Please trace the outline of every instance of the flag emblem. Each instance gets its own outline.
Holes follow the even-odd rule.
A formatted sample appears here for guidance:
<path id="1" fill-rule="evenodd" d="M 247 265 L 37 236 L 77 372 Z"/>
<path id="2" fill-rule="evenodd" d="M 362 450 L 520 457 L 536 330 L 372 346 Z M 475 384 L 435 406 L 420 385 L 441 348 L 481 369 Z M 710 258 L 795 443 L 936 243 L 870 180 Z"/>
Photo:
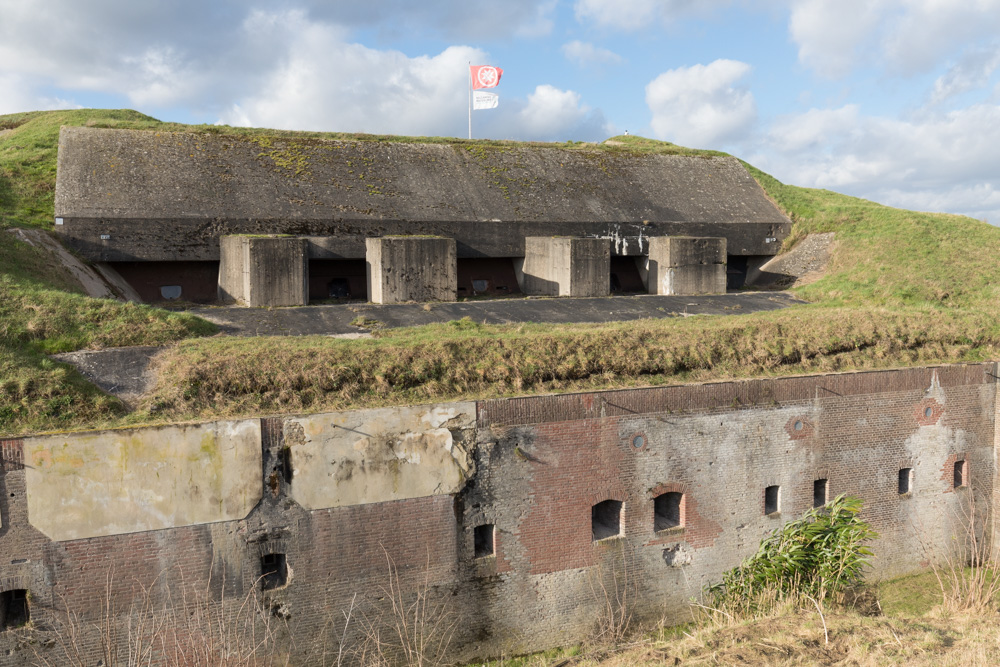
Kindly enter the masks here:
<path id="1" fill-rule="evenodd" d="M 490 88 L 497 86 L 503 73 L 502 69 L 491 66 L 471 66 L 473 89 Z"/>

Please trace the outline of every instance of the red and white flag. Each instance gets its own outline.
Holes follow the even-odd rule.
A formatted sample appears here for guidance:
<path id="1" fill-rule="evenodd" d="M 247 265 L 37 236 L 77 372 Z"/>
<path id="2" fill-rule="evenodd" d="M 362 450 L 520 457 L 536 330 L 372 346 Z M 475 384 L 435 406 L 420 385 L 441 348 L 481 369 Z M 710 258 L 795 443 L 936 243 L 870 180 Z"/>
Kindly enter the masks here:
<path id="1" fill-rule="evenodd" d="M 470 66 L 472 85 L 472 89 L 491 88 L 497 86 L 503 73 L 501 68 L 490 66 Z"/>

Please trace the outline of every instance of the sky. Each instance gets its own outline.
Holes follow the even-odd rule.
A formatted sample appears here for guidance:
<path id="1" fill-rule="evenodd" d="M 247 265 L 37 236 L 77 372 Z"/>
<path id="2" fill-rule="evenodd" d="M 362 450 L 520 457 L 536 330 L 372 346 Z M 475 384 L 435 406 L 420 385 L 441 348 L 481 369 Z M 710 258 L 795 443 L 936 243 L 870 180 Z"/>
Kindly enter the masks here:
<path id="1" fill-rule="evenodd" d="M 472 112 L 474 138 L 597 142 L 626 131 L 691 147 L 729 151 L 789 184 L 829 189 L 907 209 L 961 213 L 1000 225 L 1000 0 L 326 0 L 0 0 L 0 114 L 31 110 L 88 107 L 135 109 L 163 120 L 290 129 L 465 137 L 468 132 L 468 64 L 502 67 L 498 108 Z"/>

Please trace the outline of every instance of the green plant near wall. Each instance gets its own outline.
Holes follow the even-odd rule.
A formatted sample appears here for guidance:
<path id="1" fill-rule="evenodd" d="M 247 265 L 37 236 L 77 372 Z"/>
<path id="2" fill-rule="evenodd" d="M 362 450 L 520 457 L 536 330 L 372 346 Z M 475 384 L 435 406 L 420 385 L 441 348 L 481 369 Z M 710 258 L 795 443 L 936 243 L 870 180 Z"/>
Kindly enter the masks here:
<path id="1" fill-rule="evenodd" d="M 722 582 L 706 587 L 706 597 L 710 606 L 729 615 L 750 616 L 766 613 L 776 605 L 785 601 L 809 598 L 817 602 L 841 596 L 861 582 L 864 570 L 873 554 L 866 544 L 879 535 L 860 517 L 862 499 L 852 496 L 840 495 L 825 506 L 810 510 L 800 519 L 785 524 L 763 540 L 756 554 L 723 575 Z"/>

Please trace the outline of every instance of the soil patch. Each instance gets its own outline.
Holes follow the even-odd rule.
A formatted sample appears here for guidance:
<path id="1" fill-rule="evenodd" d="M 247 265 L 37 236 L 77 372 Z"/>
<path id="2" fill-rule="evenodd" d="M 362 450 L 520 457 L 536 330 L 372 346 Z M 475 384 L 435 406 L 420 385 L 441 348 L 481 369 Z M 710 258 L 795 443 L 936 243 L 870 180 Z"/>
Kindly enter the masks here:
<path id="1" fill-rule="evenodd" d="M 814 282 L 823 276 L 834 246 L 835 233 L 824 233 L 810 234 L 789 251 L 773 258 L 761 267 L 758 275 L 749 277 L 748 283 L 758 287 L 784 288 L 797 287 Z"/>

